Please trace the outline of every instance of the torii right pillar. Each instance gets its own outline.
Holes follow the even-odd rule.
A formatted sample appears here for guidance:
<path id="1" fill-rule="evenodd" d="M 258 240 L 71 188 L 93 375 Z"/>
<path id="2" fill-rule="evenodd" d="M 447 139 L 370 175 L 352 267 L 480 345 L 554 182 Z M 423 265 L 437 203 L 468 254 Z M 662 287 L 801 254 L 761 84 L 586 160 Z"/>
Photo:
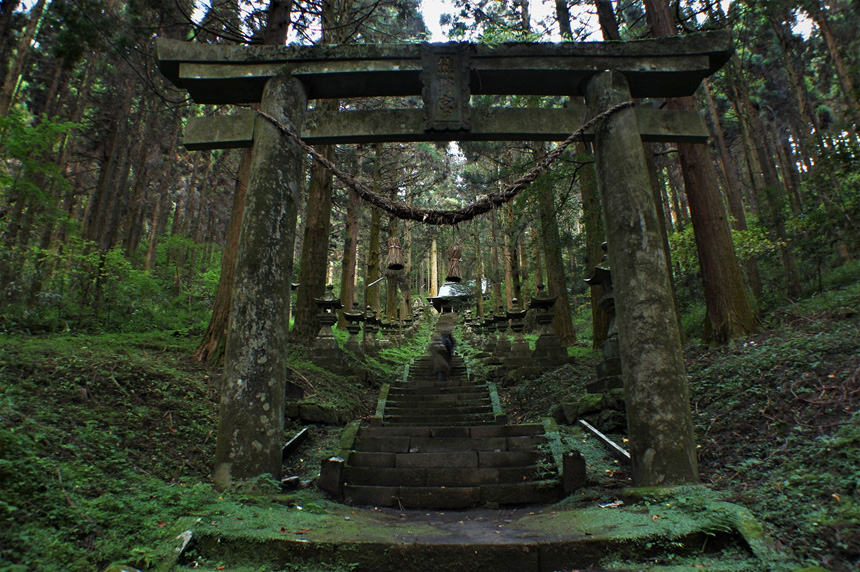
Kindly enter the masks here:
<path id="1" fill-rule="evenodd" d="M 595 127 L 595 156 L 608 245 L 612 258 L 613 285 L 615 289 L 616 313 L 625 395 L 634 485 L 639 486 L 661 486 L 698 482 L 699 477 L 688 390 L 677 320 L 657 215 L 635 110 L 631 107 L 614 113 Z M 632 97 L 624 75 L 614 71 L 604 71 L 593 76 L 587 85 L 586 98 L 591 117 Z"/>

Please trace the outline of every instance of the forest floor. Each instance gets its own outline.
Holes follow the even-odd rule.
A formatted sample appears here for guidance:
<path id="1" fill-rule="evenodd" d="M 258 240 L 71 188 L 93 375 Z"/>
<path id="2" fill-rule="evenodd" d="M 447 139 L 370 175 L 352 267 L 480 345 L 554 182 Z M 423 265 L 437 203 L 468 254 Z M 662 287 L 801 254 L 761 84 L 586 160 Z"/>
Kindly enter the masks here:
<path id="1" fill-rule="evenodd" d="M 210 485 L 216 425 L 218 372 L 188 358 L 197 340 L 168 334 L 0 336 L 0 570 L 98 570 L 117 560 L 147 566 L 157 561 L 165 531 L 180 518 L 197 513 L 201 506 L 215 506 L 225 513 L 259 501 L 258 491 L 278 484 L 262 480 L 249 489 L 217 494 Z M 711 348 L 692 344 L 687 347 L 687 363 L 703 480 L 724 499 L 747 507 L 764 522 L 768 534 L 799 566 L 819 565 L 836 572 L 846 572 L 860 568 L 860 285 L 857 281 L 782 309 L 767 318 L 761 333 L 725 348 Z M 362 417 L 372 412 L 379 383 L 397 374 L 396 368 L 421 348 L 396 348 L 388 362 L 376 362 L 364 378 L 335 378 L 312 365 L 298 352 L 291 359 L 295 380 L 315 402 L 334 406 L 342 416 Z M 512 419 L 535 419 L 547 414 L 555 405 L 575 393 L 592 374 L 595 356 L 501 390 Z M 289 460 L 286 473 L 306 481 L 314 477 L 321 459 L 337 450 L 341 425 L 310 424 L 312 438 Z M 629 484 L 623 467 L 602 469 L 600 487 L 621 489 Z M 303 425 L 297 421 L 286 427 L 286 439 Z"/>

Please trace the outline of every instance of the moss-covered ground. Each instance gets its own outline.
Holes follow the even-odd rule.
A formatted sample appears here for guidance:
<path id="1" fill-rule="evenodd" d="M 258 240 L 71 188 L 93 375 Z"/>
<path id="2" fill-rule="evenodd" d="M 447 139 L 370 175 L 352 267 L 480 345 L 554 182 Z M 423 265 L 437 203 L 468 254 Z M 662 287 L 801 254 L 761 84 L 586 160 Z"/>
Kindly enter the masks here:
<path id="1" fill-rule="evenodd" d="M 198 528 L 202 539 L 207 528 L 307 541 L 354 528 L 374 539 L 370 522 L 401 522 L 399 514 L 367 514 L 328 502 L 311 488 L 282 492 L 278 484 L 265 479 L 229 493 L 218 493 L 209 486 L 220 373 L 188 358 L 198 340 L 184 335 L 152 334 L 0 336 L 0 570 L 102 570 L 116 561 L 146 569 L 162 561 L 178 527 Z M 597 519 L 647 518 L 655 527 L 701 519 L 711 531 L 727 525 L 721 506 L 744 506 L 764 524 L 764 530 L 790 562 L 770 561 L 775 569 L 820 565 L 832 571 L 855 571 L 860 565 L 860 336 L 860 285 L 855 281 L 767 316 L 761 333 L 723 349 L 689 344 L 687 358 L 703 480 L 714 494 L 703 500 L 682 492 L 677 500 L 630 496 L 628 474 L 593 439 L 574 427 L 559 427 L 565 445 L 582 451 L 588 462 L 588 486 L 531 521 L 521 534 L 569 534 L 575 525 L 555 527 L 565 515 L 581 511 L 576 527 Z M 423 350 L 419 344 L 386 350 L 386 359 L 371 362 L 360 376 L 342 378 L 318 369 L 297 349 L 291 357 L 292 380 L 304 390 L 307 399 L 356 418 L 372 414 L 379 385 L 400 375 L 402 366 Z M 581 346 L 574 364 L 499 389 L 511 421 L 541 419 L 559 403 L 581 394 L 598 358 Z M 605 569 L 698 570 L 738 570 L 749 564 L 747 549 L 729 545 L 725 559 L 700 560 L 670 542 L 632 562 L 620 551 L 601 560 Z M 306 424 L 294 419 L 287 424 L 285 439 L 307 425 L 312 436 L 286 463 L 285 475 L 314 479 L 321 459 L 337 451 L 342 425 Z M 358 566 L 345 552 L 328 560 L 296 558 L 281 565 L 282 570 L 349 570 Z M 447 528 L 416 521 L 403 530 L 403 540 L 442 538 Z M 747 541 L 758 534 L 751 522 L 743 519 Z M 263 570 L 258 564 L 237 565 L 230 570 Z M 191 544 L 184 567 L 195 562 Z M 206 560 L 212 570 L 227 564 Z M 624 506 L 599 507 L 624 499 Z M 472 374 L 492 373 L 479 367 Z M 623 444 L 623 434 L 611 435 Z"/>
<path id="2" fill-rule="evenodd" d="M 856 265 L 828 291 L 796 303 L 786 305 L 765 316 L 761 332 L 726 347 L 715 348 L 689 343 L 686 358 L 702 480 L 722 498 L 746 507 L 762 521 L 778 549 L 790 555 L 796 566 L 820 566 L 833 571 L 848 572 L 860 569 L 860 286 Z M 593 354 L 568 365 L 503 390 L 502 398 L 513 420 L 533 420 L 552 413 L 559 403 L 579 400 L 600 356 Z M 601 491 L 626 487 L 627 471 L 589 462 L 589 479 L 600 478 Z M 588 460 L 600 458 L 588 450 L 597 444 L 590 438 L 577 445 L 578 428 L 560 426 L 570 444 L 578 446 Z M 624 434 L 609 435 L 623 445 Z"/>

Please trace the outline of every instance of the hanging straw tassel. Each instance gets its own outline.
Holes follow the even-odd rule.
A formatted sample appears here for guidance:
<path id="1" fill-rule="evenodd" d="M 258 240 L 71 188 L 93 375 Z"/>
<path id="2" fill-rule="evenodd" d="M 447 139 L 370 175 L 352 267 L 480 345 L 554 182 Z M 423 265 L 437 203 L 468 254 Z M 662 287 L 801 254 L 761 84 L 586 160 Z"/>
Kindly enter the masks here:
<path id="1" fill-rule="evenodd" d="M 404 269 L 404 257 L 399 239 L 395 237 L 388 238 L 388 249 L 387 268 L 391 271 L 399 271 Z"/>
<path id="2" fill-rule="evenodd" d="M 448 251 L 449 265 L 445 281 L 459 283 L 461 280 L 461 246 L 455 245 L 450 247 Z"/>

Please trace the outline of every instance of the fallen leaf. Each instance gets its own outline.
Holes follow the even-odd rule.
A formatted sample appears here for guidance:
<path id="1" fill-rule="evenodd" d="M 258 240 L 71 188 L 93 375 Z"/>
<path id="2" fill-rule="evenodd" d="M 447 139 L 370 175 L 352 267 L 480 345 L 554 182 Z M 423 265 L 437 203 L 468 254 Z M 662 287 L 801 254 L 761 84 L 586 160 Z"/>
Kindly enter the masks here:
<path id="1" fill-rule="evenodd" d="M 162 528 L 167 525 L 166 521 L 159 521 L 157 524 L 158 528 Z"/>

